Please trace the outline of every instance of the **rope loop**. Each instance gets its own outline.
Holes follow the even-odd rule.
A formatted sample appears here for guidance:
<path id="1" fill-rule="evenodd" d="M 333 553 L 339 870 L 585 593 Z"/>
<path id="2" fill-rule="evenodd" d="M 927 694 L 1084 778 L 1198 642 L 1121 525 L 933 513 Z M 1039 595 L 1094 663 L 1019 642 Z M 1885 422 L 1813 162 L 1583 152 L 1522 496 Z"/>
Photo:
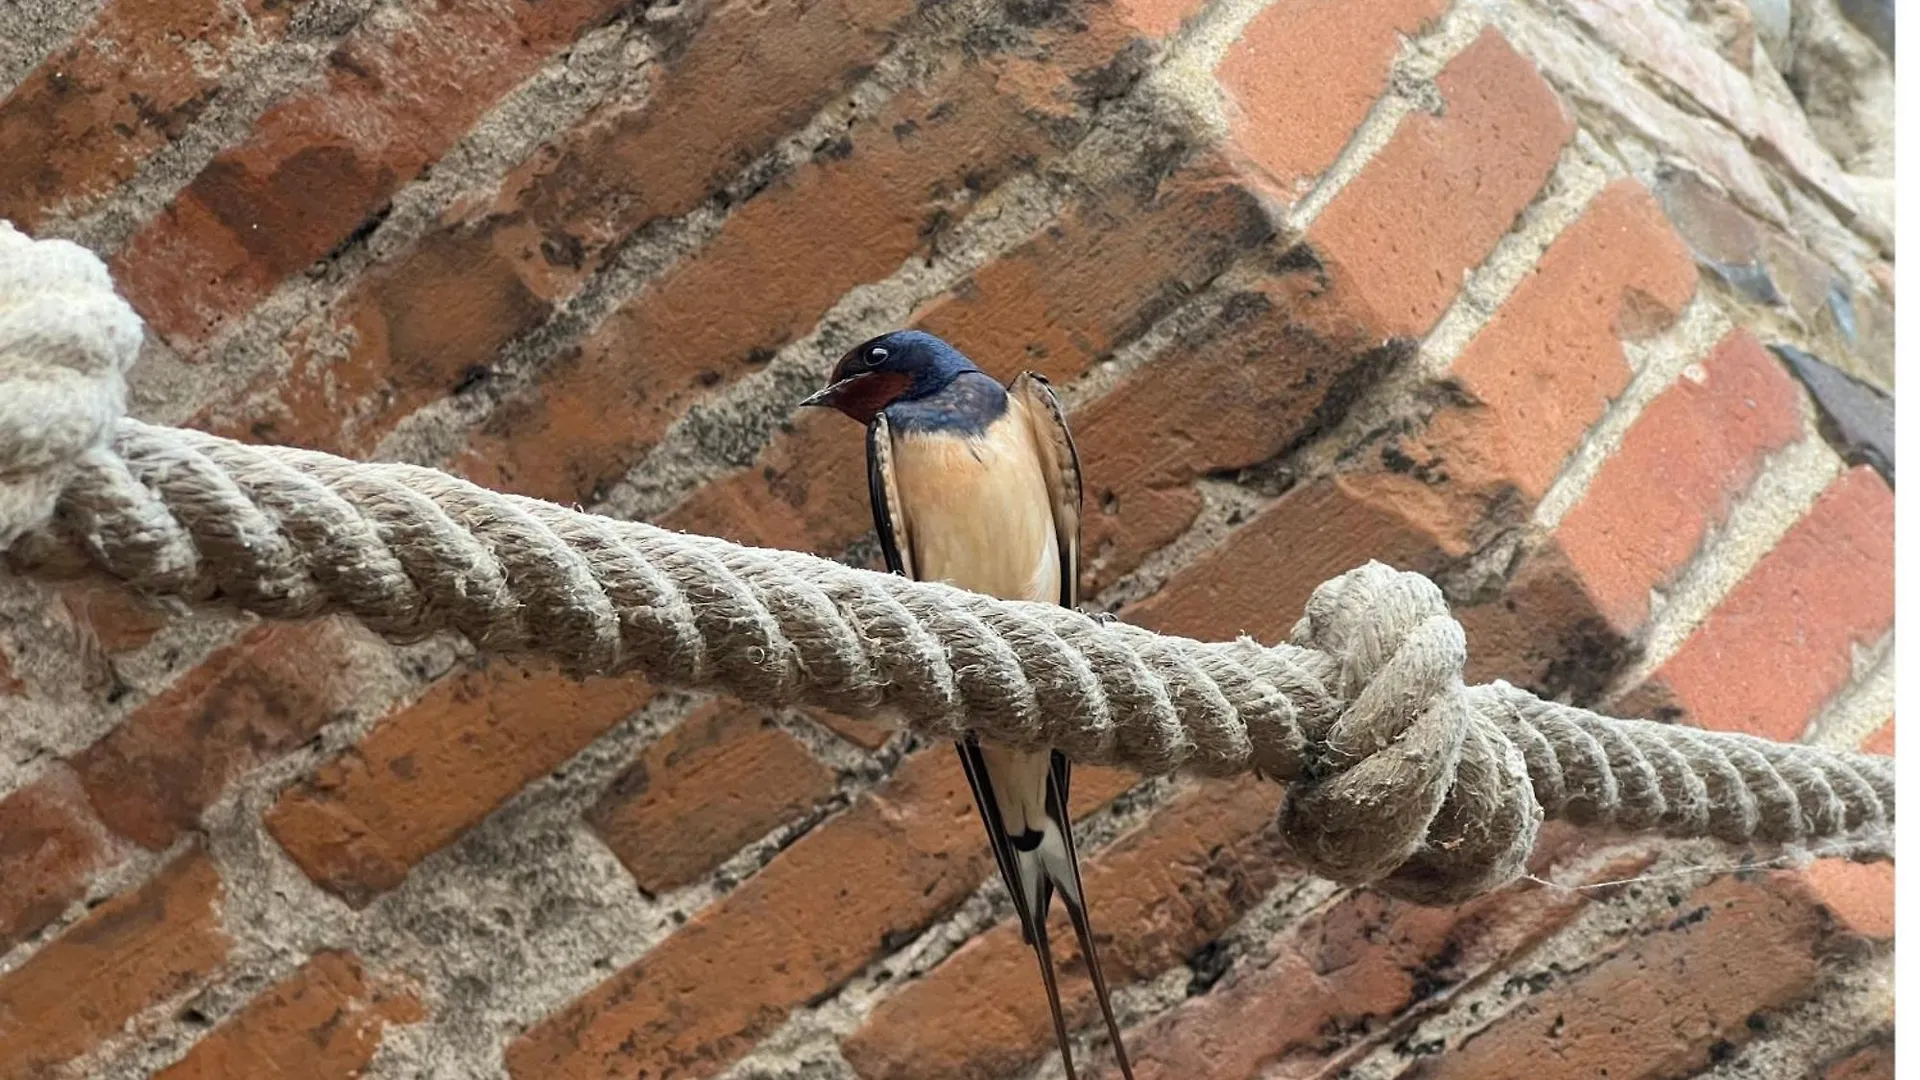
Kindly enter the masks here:
<path id="1" fill-rule="evenodd" d="M 1519 750 L 1498 727 L 1481 719 L 1469 705 L 1464 679 L 1466 640 L 1437 586 L 1424 577 L 1372 562 L 1317 588 L 1291 638 L 1295 645 L 1323 651 L 1335 659 L 1337 696 L 1347 705 L 1323 730 L 1308 730 L 1306 777 L 1288 785 L 1280 814 L 1281 834 L 1294 855 L 1317 874 L 1348 884 L 1365 884 L 1419 903 L 1448 903 L 1496 888 L 1519 876 L 1543 817 Z"/>
<path id="2" fill-rule="evenodd" d="M 88 250 L 65 240 L 34 241 L 0 220 L 0 385 L 6 388 L 0 395 L 0 550 L 53 515 L 56 502 L 83 456 L 102 453 L 125 407 L 125 373 L 137 356 L 143 339 L 143 322 L 114 290 L 104 265 Z"/>

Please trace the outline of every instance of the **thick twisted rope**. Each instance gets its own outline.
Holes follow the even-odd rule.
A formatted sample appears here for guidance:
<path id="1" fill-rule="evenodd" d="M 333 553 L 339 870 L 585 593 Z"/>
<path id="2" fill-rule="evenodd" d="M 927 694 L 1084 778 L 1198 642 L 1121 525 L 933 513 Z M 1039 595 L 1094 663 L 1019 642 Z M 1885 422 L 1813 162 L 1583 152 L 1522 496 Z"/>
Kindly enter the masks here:
<path id="1" fill-rule="evenodd" d="M 1310 870 L 1427 903 L 1451 902 L 1507 883 L 1520 874 L 1542 818 L 1859 857 L 1891 857 L 1893 775 L 1889 759 L 1603 716 L 1536 698 L 1506 684 L 1464 685 L 1465 637 L 1430 580 L 1373 563 L 1320 586 L 1287 644 L 1207 643 L 1167 636 L 1049 605 L 1009 602 L 844 566 L 805 554 L 750 548 L 492 492 L 428 468 L 363 463 L 112 418 L 139 323 L 104 280 L 59 244 L 35 244 L 0 230 L 0 494 L 0 537 L 16 566 L 52 573 L 75 552 L 139 591 L 227 603 L 276 619 L 345 612 L 395 640 L 454 630 L 490 651 L 550 656 L 578 673 L 639 673 L 664 685 L 721 691 L 763 705 L 805 704 L 856 715 L 887 714 L 930 736 L 973 731 L 1014 745 L 1055 745 L 1079 761 L 1120 764 L 1140 771 L 1258 772 L 1288 784 L 1280 821 L 1287 843 Z"/>

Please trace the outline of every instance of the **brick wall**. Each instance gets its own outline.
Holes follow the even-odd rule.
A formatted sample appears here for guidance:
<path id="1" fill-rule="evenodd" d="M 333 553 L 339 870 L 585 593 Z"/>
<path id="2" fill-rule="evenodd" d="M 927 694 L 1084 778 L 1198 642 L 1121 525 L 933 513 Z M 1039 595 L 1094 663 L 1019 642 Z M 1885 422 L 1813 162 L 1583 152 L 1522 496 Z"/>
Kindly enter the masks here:
<path id="1" fill-rule="evenodd" d="M 1504 678 L 1583 705 L 1891 753 L 1892 496 L 1856 416 L 1796 380 L 1769 345 L 1890 388 L 1893 238 L 1878 93 L 1891 64 L 1825 0 L 1800 5 L 1784 37 L 1766 4 L 1609 0 L 1295 0 L 811 1 L 72 0 L 0 14 L 0 216 L 98 250 L 149 324 L 134 410 L 238 437 L 439 466 L 493 486 L 752 542 L 875 562 L 855 432 L 791 407 L 848 344 L 906 323 L 943 333 L 999 374 L 1037 367 L 1064 389 L 1090 475 L 1087 592 L 1129 621 L 1193 636 L 1283 636 L 1315 583 L 1371 557 L 1434 575 L 1467 625 L 1475 679 Z M 863 722 L 691 697 L 627 680 L 577 682 L 440 639 L 394 647 L 341 620 L 279 625 L 170 607 L 97 584 L 0 579 L 0 1077 L 1002 1077 L 1059 1075 L 1043 1006 L 949 752 Z M 1891 1076 L 1891 872 L 1884 864 L 1710 874 L 1755 854 L 1549 831 L 1532 884 L 1441 911 L 1328 887 L 1276 856 L 1271 786 L 1090 771 L 1077 786 L 1084 855 L 1122 1016 L 1142 1077 Z M 1090 1043 L 1088 988 L 1068 963 L 1068 1010 Z"/>

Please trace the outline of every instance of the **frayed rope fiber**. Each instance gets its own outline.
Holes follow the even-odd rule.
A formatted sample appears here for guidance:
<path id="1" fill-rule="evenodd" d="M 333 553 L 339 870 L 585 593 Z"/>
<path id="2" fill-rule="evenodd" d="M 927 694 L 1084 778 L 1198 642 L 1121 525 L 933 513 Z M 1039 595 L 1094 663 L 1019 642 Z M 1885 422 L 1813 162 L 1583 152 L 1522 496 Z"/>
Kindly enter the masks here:
<path id="1" fill-rule="evenodd" d="M 842 565 L 802 553 L 751 548 L 489 491 L 434 470 L 233 441 L 124 418 L 124 374 L 139 351 L 143 328 L 92 254 L 64 241 L 34 242 L 0 222 L 0 548 L 20 571 L 53 575 L 83 560 L 139 591 L 235 606 L 274 619 L 345 612 L 394 640 L 456 630 L 484 650 L 551 657 L 578 674 L 640 674 L 662 685 L 719 691 L 763 705 L 804 704 L 855 715 L 885 714 L 924 734 L 949 738 L 969 728 L 1004 743 L 1057 746 L 1075 760 L 1155 773 L 1184 768 L 1219 776 L 1253 769 L 1287 785 L 1279 825 L 1292 852 L 1314 873 L 1424 903 L 1453 903 L 1519 877 L 1543 820 L 1861 858 L 1891 858 L 1894 797 L 1892 759 L 1595 714 L 1537 698 L 1508 684 L 1464 685 L 1466 641 L 1436 585 L 1374 562 L 1320 585 L 1286 644 L 1209 643 L 1167 636 L 1050 605 L 1009 602 Z"/>

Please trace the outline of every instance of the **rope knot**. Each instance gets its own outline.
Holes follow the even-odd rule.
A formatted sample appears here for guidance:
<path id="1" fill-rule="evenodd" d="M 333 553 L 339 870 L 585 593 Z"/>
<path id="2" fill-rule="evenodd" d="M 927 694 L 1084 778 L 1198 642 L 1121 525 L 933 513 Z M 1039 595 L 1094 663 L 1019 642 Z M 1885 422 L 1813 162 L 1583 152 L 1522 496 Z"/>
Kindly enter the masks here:
<path id="1" fill-rule="evenodd" d="M 1292 634 L 1293 644 L 1322 651 L 1336 660 L 1335 691 L 1347 705 L 1338 715 L 1307 732 L 1307 778 L 1290 783 L 1280 814 L 1281 833 L 1296 857 L 1315 873 L 1348 884 L 1364 884 L 1419 903 L 1450 904 L 1506 884 L 1521 873 L 1542 819 L 1521 753 L 1500 730 L 1469 707 L 1464 680 L 1465 638 L 1437 586 L 1426 578 L 1372 562 L 1319 586 Z"/>
<path id="2" fill-rule="evenodd" d="M 88 250 L 64 240 L 34 241 L 0 220 L 0 385 L 7 389 L 0 397 L 0 550 L 51 517 L 58 496 L 76 464 L 85 455 L 103 449 L 125 407 L 125 373 L 138 355 L 144 334 L 141 320 L 115 291 L 104 264 Z"/>

